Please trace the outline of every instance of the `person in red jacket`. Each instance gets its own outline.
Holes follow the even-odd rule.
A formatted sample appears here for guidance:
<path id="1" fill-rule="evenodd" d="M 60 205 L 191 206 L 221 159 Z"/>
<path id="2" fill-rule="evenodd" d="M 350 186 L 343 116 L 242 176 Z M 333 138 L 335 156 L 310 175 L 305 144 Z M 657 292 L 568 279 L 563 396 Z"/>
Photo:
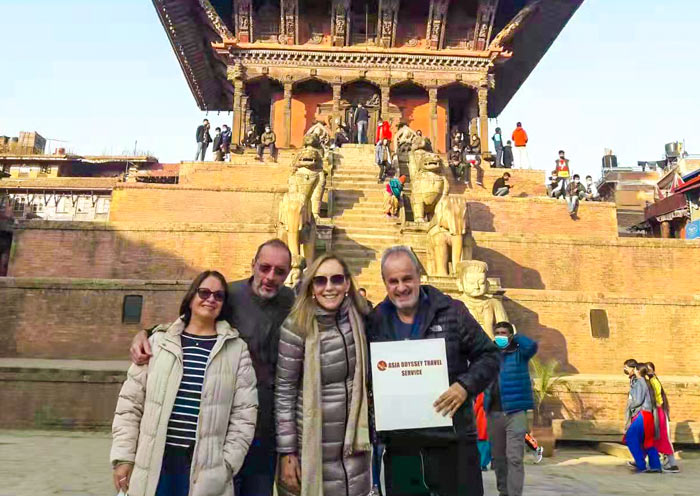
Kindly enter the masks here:
<path id="1" fill-rule="evenodd" d="M 515 149 L 514 159 L 515 164 L 515 168 L 527 169 L 531 168 L 527 151 L 528 136 L 526 132 L 523 128 L 521 122 L 518 122 L 515 129 L 512 134 L 512 139 Z"/>
<path id="2" fill-rule="evenodd" d="M 387 139 L 390 144 L 392 140 L 392 135 L 391 126 L 388 121 L 382 121 L 381 118 L 378 122 L 376 133 L 376 143 L 378 143 L 383 139 Z"/>

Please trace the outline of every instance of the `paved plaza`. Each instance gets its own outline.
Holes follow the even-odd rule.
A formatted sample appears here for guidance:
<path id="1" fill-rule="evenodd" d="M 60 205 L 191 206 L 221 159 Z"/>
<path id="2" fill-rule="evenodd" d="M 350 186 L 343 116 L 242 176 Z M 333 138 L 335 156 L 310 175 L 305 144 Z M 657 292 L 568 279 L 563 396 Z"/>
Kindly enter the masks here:
<path id="1" fill-rule="evenodd" d="M 104 496 L 113 494 L 108 456 L 111 437 L 104 433 L 87 433 L 32 431 L 0 431 L 0 496 L 36 496 L 41 495 Z M 539 465 L 532 465 L 528 458 L 525 495 L 554 496 L 575 495 L 579 496 L 652 494 L 668 496 L 696 495 L 700 486 L 700 459 L 683 460 L 681 474 L 630 474 L 622 459 L 585 449 L 566 448 L 559 450 L 554 458 L 546 459 Z M 485 495 L 496 496 L 494 472 L 485 473 Z"/>

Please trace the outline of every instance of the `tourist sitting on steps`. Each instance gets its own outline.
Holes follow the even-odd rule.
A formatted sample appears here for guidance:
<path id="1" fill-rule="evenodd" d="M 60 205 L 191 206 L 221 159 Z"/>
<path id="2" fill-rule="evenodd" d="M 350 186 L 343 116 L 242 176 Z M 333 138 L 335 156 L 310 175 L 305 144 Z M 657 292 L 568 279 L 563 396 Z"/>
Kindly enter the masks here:
<path id="1" fill-rule="evenodd" d="M 563 182 L 559 180 L 558 175 L 556 170 L 551 172 L 549 180 L 547 184 L 547 196 L 554 198 L 559 198 L 564 196 Z"/>
<path id="2" fill-rule="evenodd" d="M 263 156 L 264 150 L 267 148 L 269 151 L 272 160 L 276 162 L 276 157 L 277 153 L 275 143 L 276 145 L 276 135 L 271 129 L 269 125 L 265 125 L 265 131 L 260 138 L 260 142 L 257 147 L 257 156 L 258 160 L 263 161 Z"/>
<path id="3" fill-rule="evenodd" d="M 117 402 L 112 431 L 113 441 L 110 456 L 114 469 L 113 478 L 115 489 L 131 495 L 184 496 L 191 494 L 206 494 L 214 496 L 230 496 L 234 491 L 232 479 L 242 467 L 255 432 L 258 403 L 255 374 L 248 348 L 238 331 L 229 324 L 232 314 L 228 301 L 228 290 L 225 278 L 217 271 L 204 271 L 195 278 L 184 297 L 179 309 L 180 317 L 173 323 L 156 327 L 150 339 L 153 356 L 147 365 L 131 365 Z"/>
<path id="4" fill-rule="evenodd" d="M 600 195 L 598 191 L 597 187 L 593 181 L 592 176 L 586 176 L 586 181 L 585 190 L 586 188 L 585 199 L 587 201 L 600 201 Z"/>
<path id="5" fill-rule="evenodd" d="M 513 186 L 508 183 L 511 176 L 508 172 L 505 172 L 502 177 L 495 180 L 493 185 L 492 192 L 494 196 L 507 196 L 510 190 Z"/>
<path id="6" fill-rule="evenodd" d="M 566 191 L 566 198 L 569 214 L 572 218 L 576 218 L 579 203 L 585 196 L 585 189 L 580 182 L 580 175 L 574 174 L 572 182 L 568 184 Z"/>
<path id="7" fill-rule="evenodd" d="M 457 181 L 464 178 L 464 174 L 466 166 L 463 159 L 462 151 L 458 145 L 454 145 L 448 155 L 448 163 L 454 179 Z"/>
<path id="8" fill-rule="evenodd" d="M 527 411 L 534 408 L 532 385 L 529 370 L 529 361 L 537 352 L 538 346 L 536 342 L 521 334 L 516 334 L 513 326 L 508 322 L 498 322 L 494 328 L 494 342 L 501 351 L 501 367 L 497 379 L 493 381 L 485 393 L 484 406 L 488 420 L 488 435 L 492 448 L 493 464 L 496 474 L 498 492 L 502 495 L 519 496 L 523 495 L 524 475 L 523 460 L 526 434 L 528 430 Z"/>

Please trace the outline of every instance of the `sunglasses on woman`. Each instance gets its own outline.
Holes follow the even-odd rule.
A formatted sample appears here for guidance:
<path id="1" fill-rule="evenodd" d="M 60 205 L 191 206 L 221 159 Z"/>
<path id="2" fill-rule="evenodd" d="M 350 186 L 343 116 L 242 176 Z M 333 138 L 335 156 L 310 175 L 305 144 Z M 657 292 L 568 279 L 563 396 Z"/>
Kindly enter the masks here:
<path id="1" fill-rule="evenodd" d="M 215 301 L 219 302 L 223 302 L 225 297 L 225 291 L 212 291 L 206 288 L 197 288 L 197 294 L 200 299 L 204 301 L 208 300 L 210 296 L 214 295 L 213 296 Z"/>
<path id="2" fill-rule="evenodd" d="M 329 279 L 331 284 L 331 285 L 338 286 L 343 285 L 346 281 L 346 276 L 343 274 L 336 274 L 329 277 L 325 276 L 316 276 L 312 278 L 312 282 L 315 287 L 319 288 L 323 288 L 327 286 Z"/>

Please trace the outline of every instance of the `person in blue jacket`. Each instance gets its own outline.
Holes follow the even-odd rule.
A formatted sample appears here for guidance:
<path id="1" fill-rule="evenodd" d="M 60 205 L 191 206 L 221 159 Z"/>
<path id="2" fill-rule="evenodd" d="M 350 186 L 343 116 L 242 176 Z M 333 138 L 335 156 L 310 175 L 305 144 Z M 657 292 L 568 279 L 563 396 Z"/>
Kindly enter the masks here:
<path id="1" fill-rule="evenodd" d="M 523 460 L 528 422 L 526 412 L 534 408 L 532 385 L 529 370 L 529 360 L 536 354 L 538 347 L 536 342 L 520 334 L 516 334 L 513 325 L 507 322 L 499 322 L 494 327 L 494 340 L 501 353 L 501 368 L 497 379 L 489 387 L 485 396 L 484 405 L 488 422 L 488 431 L 499 496 L 521 496 L 523 492 L 524 478 Z"/>

